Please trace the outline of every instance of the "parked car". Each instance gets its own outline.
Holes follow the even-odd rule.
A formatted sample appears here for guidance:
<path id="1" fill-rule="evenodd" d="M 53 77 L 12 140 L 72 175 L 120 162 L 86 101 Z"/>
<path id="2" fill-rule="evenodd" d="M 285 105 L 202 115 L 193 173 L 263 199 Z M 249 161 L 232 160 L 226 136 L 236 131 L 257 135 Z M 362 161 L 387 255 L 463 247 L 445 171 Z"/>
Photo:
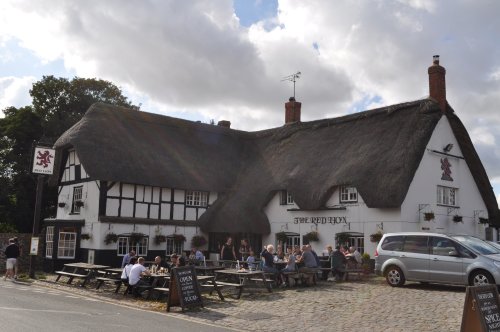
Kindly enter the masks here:
<path id="1" fill-rule="evenodd" d="M 448 235 L 436 233 L 405 232 L 403 233 L 392 233 L 384 234 L 377 247 L 375 254 L 375 271 L 377 275 L 384 276 L 388 284 L 394 287 L 404 285 L 406 280 L 411 281 L 463 285 L 476 285 L 493 284 L 500 285 L 500 250 L 487 242 L 476 237 L 465 235 Z"/>

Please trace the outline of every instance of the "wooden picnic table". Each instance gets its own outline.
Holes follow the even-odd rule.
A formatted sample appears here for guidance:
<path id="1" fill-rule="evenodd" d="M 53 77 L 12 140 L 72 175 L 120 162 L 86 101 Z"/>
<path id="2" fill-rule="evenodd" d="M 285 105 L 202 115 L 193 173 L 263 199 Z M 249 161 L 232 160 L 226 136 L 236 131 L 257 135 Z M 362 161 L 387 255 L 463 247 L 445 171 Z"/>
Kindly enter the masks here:
<path id="1" fill-rule="evenodd" d="M 171 276 L 170 274 L 153 274 L 149 277 L 153 278 L 152 288 L 148 295 L 148 299 L 151 298 L 152 291 L 156 291 L 160 293 L 168 294 L 170 291 L 168 287 L 167 287 L 170 280 Z M 197 275 L 196 279 L 199 284 L 201 288 L 210 290 L 210 295 L 214 291 L 216 291 L 220 299 L 223 301 L 225 300 L 216 281 L 214 276 Z M 161 279 L 164 282 L 160 283 Z"/>
<path id="2" fill-rule="evenodd" d="M 217 286 L 230 286 L 237 288 L 239 292 L 238 293 L 237 298 L 239 299 L 242 293 L 245 286 L 247 286 L 249 281 L 262 282 L 267 289 L 270 293 L 272 292 L 271 283 L 275 281 L 271 280 L 268 280 L 265 275 L 263 271 L 242 271 L 231 269 L 226 269 L 224 270 L 219 270 L 215 271 L 216 276 L 215 281 L 217 282 Z M 236 279 L 238 280 L 238 283 L 234 283 L 223 281 L 221 281 L 221 277 Z"/>
<path id="3" fill-rule="evenodd" d="M 213 275 L 214 273 L 214 271 L 226 269 L 224 267 L 220 266 L 195 266 L 195 268 L 196 272 L 204 275 Z"/>
<path id="4" fill-rule="evenodd" d="M 106 268 L 100 276 L 96 278 L 97 282 L 96 289 L 99 289 L 105 282 L 114 283 L 116 286 L 115 293 L 118 293 L 119 289 L 120 289 L 123 282 L 121 278 L 122 272 L 123 272 L 123 268 Z"/>
<path id="5" fill-rule="evenodd" d="M 64 264 L 62 271 L 54 271 L 58 276 L 56 279 L 56 283 L 63 276 L 68 278 L 67 284 L 71 284 L 74 279 L 77 278 L 84 280 L 81 285 L 83 288 L 87 282 L 98 274 L 98 270 L 104 270 L 110 266 L 99 265 L 84 263 L 70 263 Z"/>

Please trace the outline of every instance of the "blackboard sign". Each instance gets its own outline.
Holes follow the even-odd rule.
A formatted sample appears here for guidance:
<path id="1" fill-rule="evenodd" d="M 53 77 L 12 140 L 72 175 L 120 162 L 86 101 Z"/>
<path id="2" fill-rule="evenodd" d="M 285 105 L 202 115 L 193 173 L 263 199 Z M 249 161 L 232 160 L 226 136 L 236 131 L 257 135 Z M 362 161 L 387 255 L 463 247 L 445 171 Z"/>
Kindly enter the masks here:
<path id="1" fill-rule="evenodd" d="M 183 311 L 186 307 L 203 306 L 203 304 L 198 285 L 196 273 L 194 266 L 173 268 L 169 288 L 170 289 L 167 304 L 167 311 L 170 311 L 170 307 L 175 306 L 181 306 Z"/>
<path id="2" fill-rule="evenodd" d="M 496 332 L 500 332 L 500 301 L 497 286 L 495 285 L 486 285 L 482 286 L 473 286 L 467 287 L 466 296 L 463 313 L 461 331 L 473 331 Z"/>

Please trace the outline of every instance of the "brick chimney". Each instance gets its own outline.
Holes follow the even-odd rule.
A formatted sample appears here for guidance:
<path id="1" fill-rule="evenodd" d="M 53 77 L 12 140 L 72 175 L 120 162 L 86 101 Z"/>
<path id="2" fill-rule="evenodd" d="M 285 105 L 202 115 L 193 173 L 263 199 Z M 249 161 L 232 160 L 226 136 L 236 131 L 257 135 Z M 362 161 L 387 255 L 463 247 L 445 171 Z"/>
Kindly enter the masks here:
<path id="1" fill-rule="evenodd" d="M 447 112 L 446 111 L 446 107 L 447 103 L 446 98 L 446 91 L 445 76 L 446 72 L 445 68 L 439 65 L 439 55 L 433 55 L 433 65 L 428 68 L 429 82 L 429 87 L 430 97 L 438 102 L 443 113 Z"/>
<path id="2" fill-rule="evenodd" d="M 290 97 L 288 102 L 286 103 L 285 104 L 285 124 L 287 124 L 296 122 L 300 122 L 301 116 L 301 102 L 296 102 L 294 97 Z"/>
<path id="3" fill-rule="evenodd" d="M 223 127 L 230 128 L 231 124 L 231 122 L 227 120 L 222 120 L 218 121 L 217 125 Z"/>

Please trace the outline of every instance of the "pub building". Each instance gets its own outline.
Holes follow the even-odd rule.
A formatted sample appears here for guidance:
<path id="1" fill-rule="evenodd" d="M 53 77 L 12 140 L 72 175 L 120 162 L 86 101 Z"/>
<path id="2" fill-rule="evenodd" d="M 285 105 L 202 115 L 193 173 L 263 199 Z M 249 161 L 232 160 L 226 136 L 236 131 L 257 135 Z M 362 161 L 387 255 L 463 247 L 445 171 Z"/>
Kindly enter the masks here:
<path id="1" fill-rule="evenodd" d="M 301 103 L 291 98 L 285 105 L 285 124 L 280 127 L 254 132 L 231 129 L 229 121 L 220 121 L 216 126 L 99 103 L 92 105 L 82 119 L 59 138 L 55 144 L 57 151 L 54 174 L 49 181 L 59 189 L 57 217 L 45 220 L 45 260 L 49 269 L 57 268 L 68 261 L 80 261 L 117 266 L 131 249 L 149 259 L 190 250 L 192 236 L 203 236 L 208 242 L 200 248 L 207 253 L 207 258 L 216 258 L 226 237 L 231 234 L 237 251 L 241 239 L 246 238 L 258 254 L 265 244 L 301 245 L 317 235 L 313 246 L 320 255 L 326 244 L 348 243 L 373 256 L 377 243 L 369 241 L 372 234 L 403 231 L 427 231 L 447 233 L 463 233 L 496 240 L 498 236 L 498 205 L 489 180 L 465 127 L 446 100 L 445 71 L 436 55 L 428 70 L 430 94 L 428 98 L 384 107 L 340 117 L 306 122 L 301 121 Z"/>

